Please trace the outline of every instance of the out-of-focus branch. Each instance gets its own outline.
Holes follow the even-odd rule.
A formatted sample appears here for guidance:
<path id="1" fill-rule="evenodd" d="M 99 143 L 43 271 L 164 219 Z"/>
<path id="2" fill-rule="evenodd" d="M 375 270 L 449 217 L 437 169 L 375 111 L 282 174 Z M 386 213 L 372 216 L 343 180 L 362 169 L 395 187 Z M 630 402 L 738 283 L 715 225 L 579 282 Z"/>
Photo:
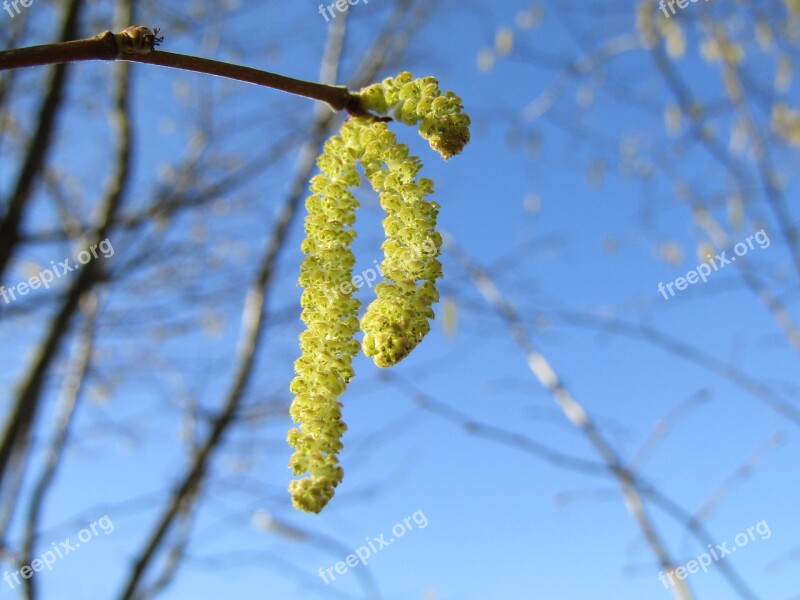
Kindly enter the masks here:
<path id="1" fill-rule="evenodd" d="M 759 178 L 769 205 L 792 258 L 798 276 L 800 276 L 800 240 L 796 226 L 779 189 L 779 178 L 772 164 L 769 144 L 765 141 L 762 127 L 757 124 L 743 93 L 744 88 L 739 67 L 734 63 L 729 52 L 724 51 L 720 53 L 724 65 L 724 75 L 729 84 L 725 86 L 732 104 L 738 113 L 751 144 Z M 704 18 L 704 24 L 719 48 L 728 48 L 731 44 L 720 27 Z M 797 335 L 794 340 L 795 346 L 800 349 Z"/>
<path id="2" fill-rule="evenodd" d="M 622 36 L 609 40 L 593 51 L 568 62 L 554 82 L 542 92 L 523 109 L 522 116 L 527 122 L 532 122 L 541 118 L 554 106 L 576 78 L 586 75 L 612 59 L 638 48 L 638 37 L 633 34 L 627 34 Z"/>
<path id="3" fill-rule="evenodd" d="M 11 520 L 15 503 L 15 491 L 4 487 L 2 483 L 11 468 L 21 471 L 27 461 L 29 436 L 40 406 L 42 390 L 51 367 L 69 330 L 72 319 L 79 307 L 80 301 L 102 277 L 101 267 L 99 261 L 90 261 L 81 270 L 66 294 L 32 363 L 31 368 L 21 384 L 0 444 L 0 487 L 6 495 L 6 519 Z M 120 70 L 115 91 L 114 125 L 118 130 L 115 169 L 105 189 L 101 219 L 96 238 L 92 241 L 97 244 L 107 238 L 126 191 L 129 181 L 132 151 L 132 128 L 129 108 L 130 96 L 130 68 L 126 63 Z M 7 522 L 3 522 L 0 531 L 0 539 L 4 539 Z"/>
<path id="4" fill-rule="evenodd" d="M 9 131 L 13 129 L 12 125 L 14 121 L 11 111 L 6 107 L 10 102 L 18 77 L 16 77 L 17 73 L 11 73 L 6 77 L 0 79 L 0 151 L 2 151 L 6 136 Z M 7 47 L 14 47 L 23 39 L 28 27 L 29 22 L 27 19 L 13 21 L 3 32 L 4 38 L 2 43 Z"/>
<path id="5" fill-rule="evenodd" d="M 771 291 L 748 265 L 747 261 L 737 261 L 736 266 L 742 279 L 746 285 L 766 307 L 786 336 L 787 340 L 796 350 L 800 351 L 800 331 L 780 297 Z M 722 227 L 709 211 L 704 208 L 697 201 L 692 200 L 694 216 L 698 224 L 715 244 L 717 248 L 730 247 L 730 240 Z M 693 193 L 690 198 L 694 199 Z"/>
<path id="6" fill-rule="evenodd" d="M 549 314 L 554 317 L 574 325 L 597 328 L 628 337 L 645 340 L 719 376 L 746 391 L 779 415 L 796 425 L 800 425 L 800 410 L 791 402 L 766 384 L 746 374 L 739 369 L 727 364 L 711 354 L 678 338 L 664 333 L 648 325 L 631 323 L 611 317 L 584 314 L 566 311 L 556 311 Z"/>
<path id="7" fill-rule="evenodd" d="M 702 403 L 707 402 L 711 395 L 707 388 L 703 388 L 678 404 L 664 417 L 657 421 L 650 433 L 633 456 L 629 462 L 629 468 L 637 472 L 644 464 L 658 444 L 663 440 L 674 427 L 679 420 Z"/>
<path id="8" fill-rule="evenodd" d="M 4 274 L 18 241 L 20 224 L 23 219 L 27 203 L 37 178 L 41 171 L 51 144 L 52 135 L 55 130 L 69 71 L 67 65 L 58 65 L 53 71 L 46 96 L 38 114 L 36 130 L 32 138 L 12 192 L 6 204 L 6 212 L 0 223 L 0 279 Z M 59 39 L 65 40 L 75 37 L 78 33 L 78 19 L 85 0 L 71 0 L 65 11 Z"/>
<path id="9" fill-rule="evenodd" d="M 568 469 L 586 474 L 599 475 L 608 475 L 608 469 L 605 464 L 562 453 L 547 446 L 528 436 L 506 429 L 482 423 L 417 389 L 413 389 L 406 381 L 400 382 L 396 375 L 388 373 L 383 378 L 388 381 L 397 380 L 398 385 L 404 388 L 407 393 L 419 407 L 452 424 L 459 426 L 465 433 L 513 447 L 519 450 L 537 457 L 557 467 Z"/>
<path id="10" fill-rule="evenodd" d="M 708 129 L 706 112 L 700 109 L 691 92 L 691 87 L 685 83 L 670 60 L 655 26 L 651 23 L 647 35 L 655 41 L 650 50 L 652 59 L 667 86 L 673 94 L 680 109 L 691 121 L 690 134 L 695 141 L 702 146 L 726 169 L 742 189 L 746 188 L 743 178 L 742 169 L 727 152 L 722 143 Z M 760 176 L 769 201 L 799 274 L 800 272 L 800 249 L 795 228 L 775 185 L 776 178 L 771 166 L 768 162 L 767 149 L 748 112 L 748 132 L 757 145 L 756 158 Z M 736 265 L 745 283 L 764 304 L 783 331 L 791 344 L 800 352 L 800 331 L 780 299 L 767 288 L 751 270 L 740 260 Z M 692 209 L 699 224 L 719 248 L 730 245 L 724 230 L 692 194 Z M 738 110 L 743 111 L 741 99 L 731 98 Z M 663 160 L 663 169 L 672 169 L 672 159 Z"/>
<path id="11" fill-rule="evenodd" d="M 137 600 L 149 600 L 156 597 L 160 592 L 167 588 L 174 578 L 184 558 L 190 539 L 194 520 L 191 508 L 187 503 L 176 517 L 177 538 L 166 553 L 166 557 L 161 574 L 156 579 L 148 588 L 137 596 Z"/>
<path id="12" fill-rule="evenodd" d="M 281 520 L 267 513 L 261 512 L 254 514 L 254 525 L 266 532 L 271 532 L 294 541 L 309 543 L 314 547 L 328 551 L 333 556 L 341 556 L 349 553 L 350 549 L 347 545 L 327 535 L 299 527 L 286 521 Z M 371 600 L 380 600 L 381 594 L 373 573 L 368 569 L 355 571 L 361 583 L 365 597 Z"/>
<path id="13" fill-rule="evenodd" d="M 773 449 L 782 445 L 786 441 L 784 435 L 777 433 L 772 435 L 766 440 L 728 477 L 722 483 L 712 490 L 708 497 L 695 512 L 695 519 L 700 520 L 707 520 L 711 515 L 721 504 L 723 500 L 737 484 L 751 475 L 759 462 Z"/>
<path id="14" fill-rule="evenodd" d="M 24 540 L 20 561 L 21 565 L 31 564 L 38 536 L 41 512 L 47 495 L 58 471 L 71 431 L 73 419 L 91 362 L 94 345 L 96 318 L 98 313 L 99 301 L 95 294 L 87 294 L 82 303 L 85 322 L 79 337 L 79 341 L 72 364 L 65 378 L 55 416 L 54 434 L 44 459 L 44 468 L 33 488 L 26 516 Z M 37 596 L 36 578 L 31 577 L 24 580 L 24 588 L 27 600 L 34 600 Z"/>
<path id="15" fill-rule="evenodd" d="M 645 539 L 658 560 L 660 567 L 669 574 L 676 569 L 676 563 L 670 556 L 649 514 L 641 493 L 637 486 L 637 477 L 625 464 L 616 451 L 605 439 L 581 404 L 577 401 L 540 351 L 529 337 L 524 323 L 511 303 L 507 301 L 489 275 L 459 250 L 449 236 L 445 240 L 446 247 L 466 270 L 473 283 L 489 305 L 506 324 L 514 340 L 524 353 L 530 369 L 541 385 L 547 389 L 568 420 L 585 436 L 617 479 L 622 491 L 626 508 L 637 523 Z M 677 600 L 688 600 L 693 597 L 685 581 L 677 577 L 672 592 Z M 737 576 L 732 579 L 728 571 L 726 578 L 732 586 L 745 597 L 752 598 L 756 597 Z"/>

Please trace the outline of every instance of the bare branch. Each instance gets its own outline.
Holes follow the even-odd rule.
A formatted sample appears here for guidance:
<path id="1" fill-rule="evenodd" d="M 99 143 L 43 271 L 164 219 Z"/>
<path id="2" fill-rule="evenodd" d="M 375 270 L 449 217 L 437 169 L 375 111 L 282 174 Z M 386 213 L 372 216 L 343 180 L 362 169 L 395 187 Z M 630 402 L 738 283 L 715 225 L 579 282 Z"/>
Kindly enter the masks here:
<path id="1" fill-rule="evenodd" d="M 117 34 L 106 31 L 91 38 L 29 47 L 0 52 L 0 71 L 5 70 L 43 65 L 95 60 L 118 60 L 157 65 L 223 77 L 250 83 L 325 102 L 335 110 L 345 110 L 350 114 L 362 116 L 372 116 L 361 108 L 359 95 L 351 92 L 345 87 L 306 81 L 248 67 L 204 58 L 163 51 L 155 51 L 151 44 L 124 44 L 122 40 L 131 38 L 126 33 L 130 27 Z"/>
<path id="2" fill-rule="evenodd" d="M 505 321 L 513 338 L 525 354 L 530 370 L 539 381 L 549 392 L 566 417 L 590 442 L 610 470 L 617 478 L 623 492 L 626 507 L 639 526 L 644 536 L 657 558 L 662 569 L 670 573 L 676 568 L 676 564 L 668 553 L 664 543 L 659 535 L 635 484 L 635 476 L 625 465 L 616 452 L 604 438 L 583 406 L 577 401 L 527 334 L 524 324 L 511 304 L 506 300 L 489 275 L 458 250 L 448 236 L 446 243 L 467 271 L 474 284 L 494 311 Z M 690 600 L 692 595 L 685 581 L 679 578 L 672 590 L 677 600 Z"/>
<path id="3" fill-rule="evenodd" d="M 24 217 L 26 205 L 34 186 L 36 179 L 43 167 L 57 120 L 62 101 L 62 94 L 67 84 L 68 67 L 62 65 L 53 70 L 48 90 L 38 114 L 38 124 L 10 197 L 7 202 L 6 213 L 0 223 L 0 277 L 5 272 L 19 238 L 19 227 Z M 77 35 L 77 23 L 84 0 L 72 0 L 66 9 L 60 35 L 63 40 Z M 2 53 L 0 53 L 0 64 L 2 61 Z"/>
<path id="4" fill-rule="evenodd" d="M 38 413 L 44 383 L 63 341 L 69 332 L 72 319 L 82 299 L 102 277 L 98 261 L 91 261 L 83 268 L 66 294 L 60 308 L 54 318 L 28 373 L 22 383 L 0 444 L 0 485 L 8 473 L 10 467 L 21 469 L 27 460 L 29 435 Z M 129 85 L 129 69 L 126 64 L 121 70 L 115 92 L 116 109 L 115 122 L 119 132 L 116 153 L 117 158 L 115 170 L 108 183 L 103 206 L 103 213 L 95 242 L 99 243 L 107 237 L 121 204 L 129 181 L 132 150 L 132 129 L 129 111 L 130 94 Z M 10 519 L 15 502 L 13 493 L 5 489 L 8 499 L 6 513 Z M 2 523 L 0 539 L 4 536 L 7 523 Z"/>
<path id="5" fill-rule="evenodd" d="M 91 362 L 94 345 L 94 337 L 99 301 L 96 295 L 87 295 L 83 304 L 85 316 L 85 322 L 81 332 L 79 345 L 71 369 L 64 381 L 55 420 L 54 434 L 44 460 L 45 466 L 33 489 L 26 517 L 24 541 L 20 563 L 24 565 L 32 562 L 36 542 L 38 537 L 39 519 L 46 497 L 55 478 L 64 455 L 64 451 L 70 436 L 73 419 Z M 24 580 L 26 600 L 36 599 L 36 578 L 29 578 Z"/>

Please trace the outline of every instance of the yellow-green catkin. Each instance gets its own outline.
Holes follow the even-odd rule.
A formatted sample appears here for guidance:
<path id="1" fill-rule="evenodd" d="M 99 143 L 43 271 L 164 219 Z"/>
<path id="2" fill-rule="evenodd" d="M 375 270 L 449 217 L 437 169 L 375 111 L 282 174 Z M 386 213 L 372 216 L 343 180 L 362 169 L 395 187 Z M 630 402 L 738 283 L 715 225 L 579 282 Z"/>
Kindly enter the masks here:
<path id="1" fill-rule="evenodd" d="M 308 475 L 291 482 L 289 488 L 295 508 L 318 514 L 330 500 L 344 475 L 337 457 L 342 448 L 341 438 L 346 430 L 339 397 L 354 374 L 351 360 L 360 347 L 355 337 L 360 326 L 364 333 L 362 349 L 380 367 L 392 366 L 409 354 L 430 329 L 429 320 L 435 316 L 432 307 L 439 297 L 434 283 L 443 274 L 438 258 L 443 238 L 435 229 L 439 205 L 426 199 L 433 191 L 433 181 L 417 177 L 422 165 L 396 137 L 383 121 L 351 116 L 343 125 L 339 134 L 327 141 L 317 163 L 321 172 L 310 180 L 312 194 L 306 201 L 304 254 L 299 283 L 304 287 L 302 319 L 308 328 L 300 336 L 301 355 L 295 363 L 296 376 L 289 387 L 295 396 L 289 412 L 297 426 L 288 432 L 287 440 L 295 451 L 288 463 L 295 475 Z M 362 109 L 382 116 L 392 110 L 394 118 L 406 124 L 419 124 L 419 132 L 445 160 L 460 152 L 469 140 L 469 118 L 463 111 L 461 100 L 452 92 L 442 93 L 435 78 L 429 77 L 415 80 L 406 72 L 360 91 Z M 382 272 L 386 280 L 375 286 L 376 297 L 358 323 L 359 303 L 353 296 L 352 273 L 355 262 L 351 247 L 357 202 L 351 190 L 361 183 L 356 166 L 360 162 L 385 211 Z"/>
<path id="2" fill-rule="evenodd" d="M 431 306 L 439 300 L 435 282 L 442 274 L 439 258 L 442 239 L 436 228 L 439 204 L 425 200 L 433 190 L 433 181 L 423 178 L 416 180 L 421 164 L 418 158 L 410 156 L 406 145 L 398 143 L 394 135 L 384 123 L 378 122 L 361 132 L 365 151 L 361 161 L 386 213 L 383 223 L 386 239 L 383 246 L 385 256 L 381 269 L 387 281 L 375 286 L 376 297 L 360 323 L 365 335 L 362 346 L 366 355 L 372 357 L 379 367 L 392 366 L 407 356 L 429 331 L 429 319 L 435 317 Z M 470 138 L 470 118 L 464 113 L 461 99 L 452 92 L 442 93 L 437 80 L 432 77 L 414 79 L 412 73 L 404 72 L 361 90 L 362 107 L 380 114 L 387 114 L 391 111 L 395 119 L 410 125 L 419 124 L 419 132 L 429 143 L 431 147 L 446 159 L 460 153 Z"/>
<path id="3" fill-rule="evenodd" d="M 427 140 L 432 148 L 447 160 L 461 152 L 470 139 L 470 120 L 467 114 L 463 112 L 463 104 L 460 98 L 452 92 L 441 93 L 436 77 L 426 77 L 415 79 L 410 72 L 403 72 L 394 77 L 386 78 L 383 82 L 369 86 L 360 92 L 363 108 L 383 115 L 393 111 L 394 118 L 406 124 L 413 125 L 417 124 L 420 135 Z"/>
<path id="4" fill-rule="evenodd" d="M 382 245 L 385 257 L 381 265 L 381 270 L 386 280 L 375 286 L 376 299 L 370 304 L 361 322 L 364 337 L 362 347 L 365 354 L 373 359 L 378 367 L 388 367 L 396 364 L 410 353 L 429 331 L 429 319 L 435 318 L 432 306 L 439 298 L 434 282 L 443 274 L 438 257 L 442 240 L 435 228 L 439 205 L 425 199 L 433 190 L 433 181 L 416 177 L 422 165 L 419 159 L 410 155 L 406 145 L 398 143 L 395 136 L 383 122 L 376 122 L 362 130 L 361 137 L 364 148 L 362 162 L 367 177 L 379 195 L 380 203 L 386 213 L 383 225 L 386 238 Z"/>
<path id="5" fill-rule="evenodd" d="M 302 295 L 302 319 L 308 328 L 300 336 L 301 355 L 295 363 L 296 376 L 289 387 L 295 396 L 289 412 L 298 427 L 289 431 L 287 440 L 295 450 L 289 464 L 295 475 L 309 473 L 308 477 L 292 481 L 289 488 L 294 506 L 305 511 L 318 513 L 332 497 L 344 474 L 336 457 L 342 447 L 341 438 L 347 428 L 342 419 L 339 397 L 354 374 L 351 363 L 360 346 L 354 338 L 359 328 L 358 318 L 359 302 L 352 295 L 351 277 L 355 260 L 350 245 L 356 233 L 352 228 L 358 203 L 350 190 L 361 182 L 355 166 L 361 152 L 357 146 L 359 129 L 364 125 L 359 121 L 350 121 L 344 125 L 340 133 L 327 141 L 317 162 L 321 172 L 311 180 L 312 195 L 306 200 L 305 239 L 301 248 L 306 255 L 302 264 L 299 282 L 305 289 Z"/>

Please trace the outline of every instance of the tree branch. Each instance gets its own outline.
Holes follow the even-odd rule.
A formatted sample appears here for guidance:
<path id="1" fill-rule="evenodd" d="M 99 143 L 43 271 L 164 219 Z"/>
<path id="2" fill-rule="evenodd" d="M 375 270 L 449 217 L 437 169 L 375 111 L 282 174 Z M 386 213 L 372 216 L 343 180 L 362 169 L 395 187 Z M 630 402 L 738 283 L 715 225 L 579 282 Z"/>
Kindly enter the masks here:
<path id="1" fill-rule="evenodd" d="M 54 133 L 58 124 L 58 119 L 62 106 L 63 92 L 68 82 L 68 67 L 60 66 L 53 70 L 45 97 L 38 113 L 36 130 L 31 139 L 29 146 L 12 191 L 7 201 L 4 215 L 0 224 L 0 277 L 4 273 L 9 263 L 20 236 L 19 230 L 27 211 L 28 202 L 38 177 L 44 167 Z M 60 35 L 61 39 L 68 39 L 78 34 L 78 21 L 84 4 L 82 0 L 72 0 L 65 10 Z M 4 63 L 3 56 L 7 52 L 1 52 L 0 57 L 0 70 Z"/>
<path id="2" fill-rule="evenodd" d="M 3 487 L 4 482 L 14 470 L 22 472 L 28 457 L 29 441 L 41 404 L 44 385 L 51 368 L 71 327 L 73 317 L 79 307 L 81 299 L 105 276 L 97 261 L 91 261 L 85 265 L 64 296 L 61 306 L 51 321 L 49 329 L 38 350 L 25 377 L 21 383 L 0 439 L 0 488 L 6 496 L 8 520 L 12 517 L 16 502 L 15 495 Z M 125 64 L 118 75 L 115 93 L 115 124 L 118 129 L 118 145 L 115 151 L 117 162 L 105 193 L 97 236 L 93 241 L 98 243 L 105 239 L 113 229 L 116 216 L 122 205 L 131 175 L 133 132 L 129 106 L 130 102 L 130 69 Z M 0 520 L 0 539 L 4 539 L 9 524 Z"/>
<path id="3" fill-rule="evenodd" d="M 375 117 L 362 108 L 359 94 L 350 92 L 346 87 L 306 81 L 248 67 L 204 58 L 162 51 L 155 51 L 154 47 L 160 43 L 154 32 L 143 26 L 132 26 L 116 34 L 106 31 L 93 37 L 79 40 L 34 46 L 0 52 L 0 71 L 35 66 L 94 60 L 120 60 L 157 65 L 218 76 L 254 84 L 325 102 L 335 110 L 346 110 L 349 114 L 367 117 Z"/>

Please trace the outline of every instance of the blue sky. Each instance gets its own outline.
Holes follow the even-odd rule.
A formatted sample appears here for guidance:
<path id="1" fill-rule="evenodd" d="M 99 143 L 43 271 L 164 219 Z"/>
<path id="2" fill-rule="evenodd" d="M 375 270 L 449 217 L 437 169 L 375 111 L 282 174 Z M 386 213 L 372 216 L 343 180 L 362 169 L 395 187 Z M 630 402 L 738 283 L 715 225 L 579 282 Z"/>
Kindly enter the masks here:
<path id="1" fill-rule="evenodd" d="M 542 51 L 563 61 L 580 53 L 565 21 L 546 7 L 539 27 L 521 30 L 514 22 L 530 3 L 513 0 L 500 3 L 461 3 L 443 7 L 418 35 L 397 69 L 438 76 L 443 88 L 457 91 L 474 121 L 472 141 L 463 154 L 444 164 L 410 128 L 393 127 L 425 162 L 424 175 L 435 180 L 441 226 L 473 260 L 489 270 L 553 367 L 623 457 L 630 459 L 660 420 L 689 398 L 696 400 L 644 464 L 642 475 L 691 515 L 723 486 L 724 498 L 705 522 L 711 537 L 700 542 L 661 510 L 648 506 L 659 532 L 679 565 L 763 522 L 770 528 L 725 558 L 761 599 L 798 599 L 797 426 L 709 365 L 727 365 L 797 405 L 797 357 L 758 298 L 744 288 L 733 265 L 665 301 L 656 288 L 696 267 L 703 233 L 654 160 L 652 178 L 627 177 L 619 164 L 623 140 L 647 149 L 645 157 L 672 153 L 660 110 L 669 96 L 643 51 L 631 51 L 595 76 L 569 83 L 546 116 L 526 122 L 522 110 L 557 79 L 560 71 L 534 66 L 528 58 Z M 514 445 L 515 434 L 592 462 L 599 459 L 534 377 L 501 318 L 491 312 L 453 255 L 445 253 L 442 298 L 431 333 L 408 359 L 386 373 L 359 356 L 355 378 L 342 398 L 348 430 L 341 459 L 347 476 L 321 515 L 298 514 L 287 501 L 288 416 L 250 424 L 232 434 L 230 443 L 250 451 L 228 452 L 216 461 L 207 500 L 197 518 L 186 563 L 163 598 L 363 598 L 366 578 L 374 579 L 386 599 L 670 598 L 657 576 L 659 567 L 623 502 L 614 479 L 553 466 Z M 198 268 L 197 295 L 170 307 L 175 319 L 213 313 L 223 320 L 218 332 L 196 328 L 166 340 L 137 339 L 137 328 L 157 320 L 170 283 L 142 265 L 127 295 L 110 295 L 109 338 L 101 342 L 101 365 L 119 366 L 135 360 L 136 380 L 113 386 L 78 418 L 80 435 L 47 505 L 41 551 L 107 514 L 115 526 L 36 577 L 46 597 L 112 598 L 186 457 L 180 444 L 180 393 L 193 394 L 213 408 L 227 385 L 245 286 L 220 295 L 225 273 L 198 267 L 218 254 L 224 262 L 241 252 L 240 272 L 247 282 L 298 157 L 290 151 L 219 209 L 219 219 L 183 217 L 165 235 L 119 236 L 112 261 L 123 261 L 147 244 L 173 244 L 203 228 L 210 249 L 207 256 L 186 258 L 184 277 Z M 311 115 L 312 102 L 267 90 L 136 65 L 137 129 L 149 151 L 137 153 L 135 189 L 143 198 L 167 181 L 163 166 L 188 152 L 193 111 L 207 101 L 216 107 L 215 127 L 235 130 L 224 149 L 244 161 L 260 151 L 263 136 L 289 133 Z M 220 58 L 314 80 L 328 27 L 313 2 L 269 3 L 261 7 L 241 7 L 203 27 L 204 40 L 213 46 L 215 35 L 236 39 Z M 758 205 L 751 212 L 766 215 L 731 230 L 733 244 L 763 228 L 772 242 L 739 258 L 776 287 L 797 319 L 797 278 L 774 220 Z M 84 179 L 106 167 L 106 125 L 77 110 L 67 116 L 56 156 L 59 165 Z M 289 319 L 269 331 L 249 400 L 287 396 L 301 322 Z M 298 219 L 270 296 L 274 313 L 297 305 L 302 226 Z M 351 7 L 345 73 L 360 59 L 388 7 L 376 0 Z M 327 585 L 318 574 L 413 515 L 424 515 L 426 526 L 411 520 L 403 536 Z M 694 150 L 676 158 L 681 177 L 709 199 L 728 183 L 708 156 Z M 356 247 L 359 272 L 380 257 L 379 210 L 374 196 L 363 191 Z M 720 74 L 700 59 L 694 36 L 689 34 L 686 56 L 674 63 L 701 99 L 720 96 Z M 38 322 L 0 320 L 6 345 L 3 384 L 10 391 L 27 355 L 9 349 L 13 335 L 40 333 Z M 697 598 L 736 598 L 715 565 L 686 579 Z M 420 397 L 506 434 L 488 440 L 419 406 Z M 504 26 L 514 32 L 514 50 L 484 72 L 477 59 Z M 620 3 L 604 22 L 610 35 L 633 31 L 634 4 Z M 205 54 L 186 32 L 165 31 L 165 50 Z M 80 65 L 74 94 L 109 75 L 109 65 Z M 29 250 L 41 262 L 70 256 L 62 246 Z M 180 384 L 148 374 L 148 362 L 169 364 Z M 245 51 L 252 36 L 275 37 L 274 50 Z M 31 228 L 55 218 L 47 202 L 39 201 Z M 49 8 L 37 2 L 25 14 L 40 27 Z M 455 328 L 444 328 L 443 306 L 455 307 Z M 262 528 L 266 514 L 295 531 Z M 683 256 L 672 264 L 660 254 L 667 243 Z M 599 183 L 587 176 L 587 164 L 604 165 Z M 798 185 L 787 175 L 786 198 L 795 199 Z M 9 156 L 3 156 L 0 177 L 9 182 Z M 678 342 L 704 353 L 688 360 Z M 577 105 L 582 93 L 594 98 L 587 111 Z M 755 467 L 737 479 L 737 470 L 754 459 Z M 20 597 L 0 583 L 0 598 Z M 264 125 L 251 122 L 260 109 L 267 112 Z M 141 21 L 160 22 L 155 9 Z M 780 164 L 797 166 L 795 153 Z M 631 326 L 614 330 L 615 319 Z"/>

